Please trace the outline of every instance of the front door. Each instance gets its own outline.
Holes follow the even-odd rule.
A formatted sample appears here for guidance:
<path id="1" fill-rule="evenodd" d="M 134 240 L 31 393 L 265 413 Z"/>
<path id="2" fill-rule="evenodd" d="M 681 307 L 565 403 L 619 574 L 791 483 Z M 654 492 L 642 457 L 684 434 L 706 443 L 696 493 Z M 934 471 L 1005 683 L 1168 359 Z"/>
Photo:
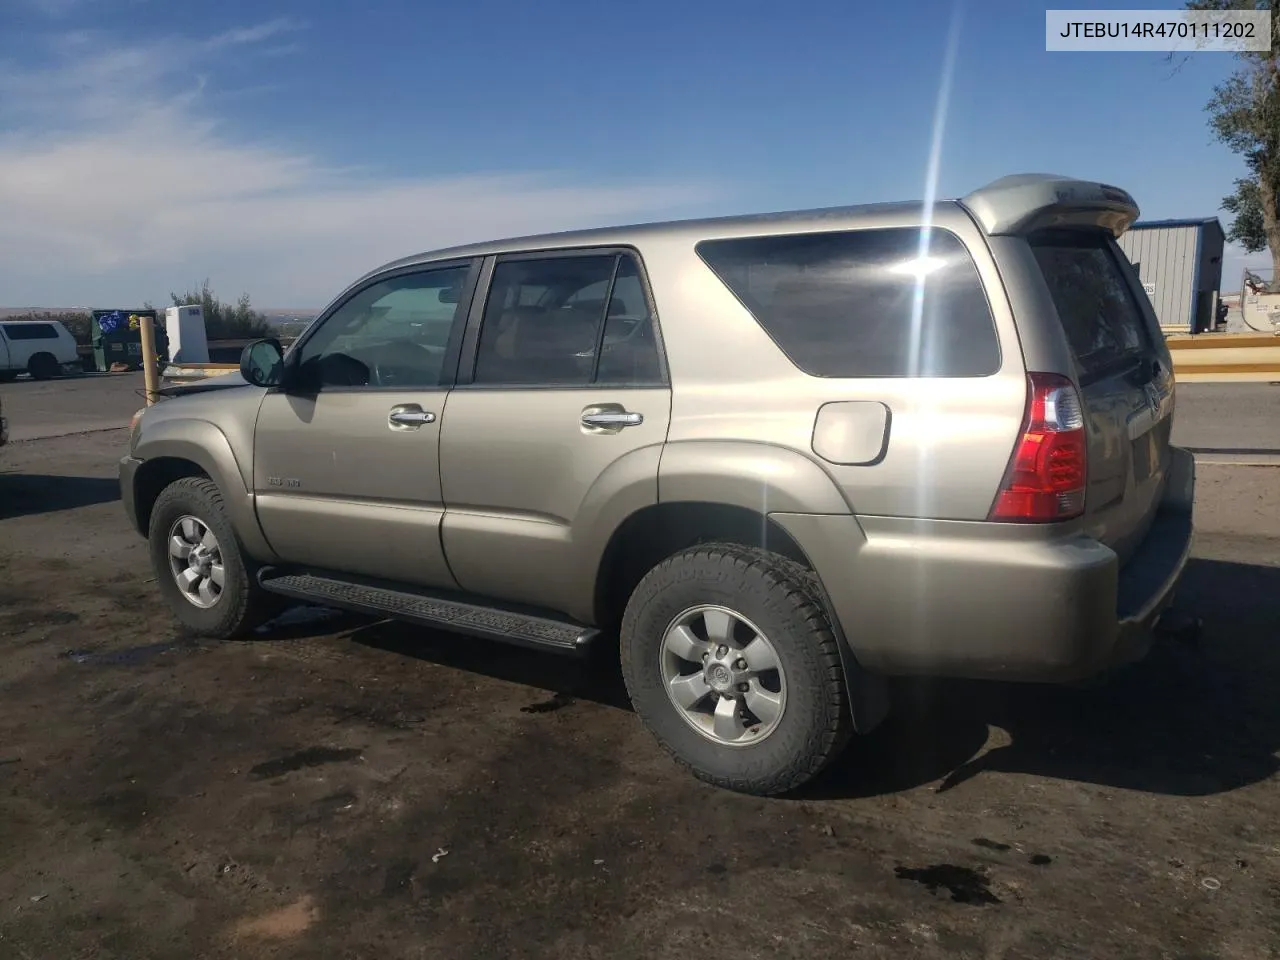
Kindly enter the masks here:
<path id="1" fill-rule="evenodd" d="M 444 559 L 439 530 L 443 512 L 439 467 L 439 437 L 448 389 L 456 368 L 457 346 L 475 282 L 475 264 L 471 261 L 386 274 L 357 289 L 309 333 L 289 359 L 288 392 L 272 391 L 264 398 L 255 432 L 253 473 L 259 520 L 267 540 L 284 561 L 328 570 L 448 588 L 456 586 Z"/>
<path id="2" fill-rule="evenodd" d="M 627 513 L 657 502 L 658 463 L 670 419 L 670 397 L 653 312 L 636 256 L 623 250 L 499 257 L 485 302 L 473 363 L 466 356 L 441 429 L 442 487 L 446 510 L 442 536 L 451 568 L 463 589 L 502 600 L 537 605 L 588 618 L 595 571 L 589 567 L 600 530 L 624 519 Z"/>

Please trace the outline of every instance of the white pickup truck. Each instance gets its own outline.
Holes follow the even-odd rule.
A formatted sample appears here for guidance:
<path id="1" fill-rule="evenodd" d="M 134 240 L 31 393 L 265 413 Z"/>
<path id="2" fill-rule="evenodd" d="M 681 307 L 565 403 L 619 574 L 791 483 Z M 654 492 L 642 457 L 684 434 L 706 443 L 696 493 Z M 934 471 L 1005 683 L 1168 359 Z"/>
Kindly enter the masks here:
<path id="1" fill-rule="evenodd" d="M 71 333 L 59 321 L 0 321 L 0 381 L 11 380 L 25 371 L 38 380 L 50 379 L 64 372 L 70 372 L 80 367 L 77 345 Z"/>

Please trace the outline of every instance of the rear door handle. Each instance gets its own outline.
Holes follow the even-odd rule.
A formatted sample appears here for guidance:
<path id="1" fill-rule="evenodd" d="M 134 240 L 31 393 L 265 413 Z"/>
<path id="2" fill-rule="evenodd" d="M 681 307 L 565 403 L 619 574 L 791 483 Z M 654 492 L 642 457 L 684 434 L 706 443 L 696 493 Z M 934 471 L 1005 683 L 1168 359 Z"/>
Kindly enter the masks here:
<path id="1" fill-rule="evenodd" d="M 388 416 L 388 420 L 391 426 L 402 428 L 417 428 L 435 421 L 437 416 L 433 413 L 424 411 L 415 405 L 393 407 Z"/>
<path id="2" fill-rule="evenodd" d="M 598 428 L 620 428 L 641 425 L 644 419 L 641 413 L 622 410 L 609 410 L 586 413 L 582 414 L 581 421 L 583 426 Z"/>

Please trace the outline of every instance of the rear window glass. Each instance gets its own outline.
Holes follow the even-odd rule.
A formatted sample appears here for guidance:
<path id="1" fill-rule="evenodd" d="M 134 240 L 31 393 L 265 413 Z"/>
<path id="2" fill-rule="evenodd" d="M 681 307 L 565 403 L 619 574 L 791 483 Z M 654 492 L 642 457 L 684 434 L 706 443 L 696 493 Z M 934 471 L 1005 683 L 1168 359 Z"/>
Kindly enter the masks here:
<path id="1" fill-rule="evenodd" d="M 1115 256 L 1105 235 L 1089 233 L 1046 233 L 1030 237 L 1031 246 L 1052 297 L 1068 341 L 1076 357 L 1082 377 L 1095 376 L 1108 370 L 1130 365 L 1150 349 L 1150 340 L 1142 312 L 1126 281 L 1125 269 Z"/>
<path id="2" fill-rule="evenodd" d="M 792 362 L 810 376 L 838 378 L 908 377 L 978 377 L 993 374 L 1000 366 L 1000 350 L 991 313 L 976 267 L 959 238 L 941 229 L 895 228 L 703 241 L 696 247 L 700 256 L 747 308 Z"/>

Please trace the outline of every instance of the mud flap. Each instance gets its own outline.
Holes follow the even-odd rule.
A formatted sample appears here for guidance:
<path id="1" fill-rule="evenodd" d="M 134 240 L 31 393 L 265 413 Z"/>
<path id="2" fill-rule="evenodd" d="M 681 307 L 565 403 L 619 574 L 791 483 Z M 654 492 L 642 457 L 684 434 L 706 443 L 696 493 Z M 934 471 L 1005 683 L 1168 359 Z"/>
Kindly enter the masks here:
<path id="1" fill-rule="evenodd" d="M 839 620 L 835 615 L 833 606 L 820 578 L 815 576 L 823 607 L 830 626 L 836 638 L 847 690 L 854 730 L 858 735 L 865 735 L 873 731 L 888 715 L 890 704 L 888 679 L 883 675 L 864 669 L 858 662 L 849 644 Z"/>

